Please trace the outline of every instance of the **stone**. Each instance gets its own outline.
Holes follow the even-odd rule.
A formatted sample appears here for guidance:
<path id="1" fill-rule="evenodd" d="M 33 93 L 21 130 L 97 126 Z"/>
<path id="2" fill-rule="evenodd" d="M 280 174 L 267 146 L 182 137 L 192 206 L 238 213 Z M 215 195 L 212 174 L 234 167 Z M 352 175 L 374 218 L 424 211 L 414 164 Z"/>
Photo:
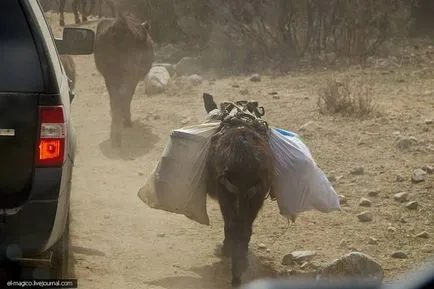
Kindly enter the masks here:
<path id="1" fill-rule="evenodd" d="M 298 263 L 301 264 L 310 260 L 316 255 L 316 252 L 314 251 L 295 251 L 291 253 L 284 256 L 282 260 L 282 265 L 290 265 L 294 263 Z"/>
<path id="2" fill-rule="evenodd" d="M 432 119 L 426 119 L 425 122 L 425 124 L 433 124 L 434 120 Z"/>
<path id="3" fill-rule="evenodd" d="M 341 278 L 356 278 L 365 280 L 376 281 L 382 281 L 384 277 L 384 272 L 380 264 L 375 260 L 371 257 L 365 254 L 358 252 L 352 252 L 346 255 L 345 255 L 340 258 L 333 261 L 328 264 L 321 270 L 319 274 L 318 279 L 325 279 L 332 278 L 330 279 Z"/>
<path id="4" fill-rule="evenodd" d="M 246 89 L 242 89 L 241 91 L 240 89 L 240 94 L 244 96 L 249 94 L 249 91 Z"/>
<path id="5" fill-rule="evenodd" d="M 405 181 L 405 178 L 402 176 L 398 174 L 397 176 L 396 174 L 395 182 L 401 182 Z"/>
<path id="6" fill-rule="evenodd" d="M 263 250 L 267 249 L 266 245 L 262 243 L 261 242 L 258 246 L 259 249 Z"/>
<path id="7" fill-rule="evenodd" d="M 349 172 L 353 175 L 363 175 L 365 171 L 364 172 L 364 168 L 363 166 L 359 166 L 354 168 Z"/>
<path id="8" fill-rule="evenodd" d="M 329 176 L 327 176 L 327 177 L 329 181 L 329 182 L 333 183 L 337 181 L 335 180 L 337 180 L 335 176 L 331 175 Z"/>
<path id="9" fill-rule="evenodd" d="M 200 64 L 200 60 L 197 56 L 196 58 L 190 57 L 183 57 L 176 65 L 176 74 L 179 76 L 197 74 L 201 73 L 202 69 Z"/>
<path id="10" fill-rule="evenodd" d="M 276 95 L 274 95 L 271 97 L 275 100 L 279 100 L 280 98 L 280 96 Z"/>
<path id="11" fill-rule="evenodd" d="M 390 225 L 387 229 L 388 232 L 391 233 L 395 233 L 397 230 L 395 227 L 391 226 Z"/>
<path id="12" fill-rule="evenodd" d="M 316 271 L 318 268 L 318 266 L 310 262 L 304 262 L 301 266 L 300 264 L 300 269 L 306 271 Z"/>
<path id="13" fill-rule="evenodd" d="M 157 237 L 163 238 L 161 237 L 165 237 L 165 233 L 159 233 L 158 232 Z"/>
<path id="14" fill-rule="evenodd" d="M 359 202 L 359 206 L 366 207 L 370 207 L 372 205 L 372 201 L 368 200 L 370 199 L 364 198 L 362 197 Z"/>
<path id="15" fill-rule="evenodd" d="M 357 215 L 356 215 L 360 222 L 371 222 L 373 220 L 373 216 L 371 212 L 367 211 L 365 211 L 361 213 Z"/>
<path id="16" fill-rule="evenodd" d="M 188 77 L 190 83 L 194 85 L 198 85 L 202 83 L 203 82 L 203 78 L 199 75 L 197 74 L 193 74 Z"/>
<path id="17" fill-rule="evenodd" d="M 371 197 L 377 197 L 379 194 L 379 190 L 372 190 L 368 192 L 368 196 Z"/>
<path id="18" fill-rule="evenodd" d="M 422 167 L 422 170 L 426 172 L 428 174 L 433 174 L 434 172 L 434 167 L 429 165 L 426 165 Z"/>
<path id="19" fill-rule="evenodd" d="M 418 238 L 428 239 L 429 237 L 429 236 L 428 232 L 424 231 L 423 232 L 416 234 L 415 237 Z"/>
<path id="20" fill-rule="evenodd" d="M 346 239 L 342 239 L 339 244 L 339 247 L 344 248 L 346 248 L 348 245 L 348 241 Z"/>
<path id="21" fill-rule="evenodd" d="M 285 266 L 289 265 L 293 265 L 295 261 L 294 262 L 292 255 L 290 254 L 288 254 L 284 256 L 281 262 L 281 264 Z"/>
<path id="22" fill-rule="evenodd" d="M 426 244 L 423 246 L 422 247 L 421 251 L 425 253 L 431 254 L 434 253 L 434 245 L 432 244 Z"/>
<path id="23" fill-rule="evenodd" d="M 417 145 L 418 144 L 418 140 L 414 137 L 412 137 L 398 136 L 397 138 L 396 145 L 398 149 L 403 150 L 408 150 Z"/>
<path id="24" fill-rule="evenodd" d="M 378 244 L 378 240 L 376 238 L 370 237 L 369 236 L 368 244 L 373 245 L 377 245 Z"/>
<path id="25" fill-rule="evenodd" d="M 407 209 L 412 210 L 416 210 L 418 207 L 418 202 L 416 201 L 411 201 L 409 202 L 405 205 Z"/>
<path id="26" fill-rule="evenodd" d="M 413 183 L 420 183 L 424 181 L 425 181 L 425 175 L 427 174 L 424 170 L 420 169 L 417 169 L 413 171 L 411 179 Z"/>
<path id="27" fill-rule="evenodd" d="M 409 195 L 405 192 L 401 192 L 394 195 L 395 202 L 396 201 L 401 202 L 401 203 L 407 201 L 408 201 L 408 199 Z"/>
<path id="28" fill-rule="evenodd" d="M 260 82 L 261 80 L 261 76 L 258 74 L 254 74 L 250 76 L 249 79 L 250 81 L 255 82 Z"/>
<path id="29" fill-rule="evenodd" d="M 154 62 L 153 67 L 162 67 L 166 68 L 169 73 L 170 76 L 173 76 L 176 70 L 176 69 L 175 65 L 168 63 L 155 63 Z"/>
<path id="30" fill-rule="evenodd" d="M 401 251 L 396 251 L 392 253 L 391 256 L 392 258 L 399 259 L 408 259 L 408 255 L 405 252 Z"/>
<path id="31" fill-rule="evenodd" d="M 166 68 L 161 66 L 156 66 L 151 68 L 148 74 L 146 75 L 145 80 L 145 90 L 148 95 L 153 95 L 158 94 L 164 92 L 167 88 L 169 84 L 170 80 L 170 75 Z"/>
<path id="32" fill-rule="evenodd" d="M 268 94 L 270 95 L 276 95 L 279 93 L 275 91 L 273 91 Z"/>
<path id="33" fill-rule="evenodd" d="M 347 204 L 347 200 L 345 196 L 343 195 L 338 195 L 339 201 L 341 205 L 343 204 Z"/>

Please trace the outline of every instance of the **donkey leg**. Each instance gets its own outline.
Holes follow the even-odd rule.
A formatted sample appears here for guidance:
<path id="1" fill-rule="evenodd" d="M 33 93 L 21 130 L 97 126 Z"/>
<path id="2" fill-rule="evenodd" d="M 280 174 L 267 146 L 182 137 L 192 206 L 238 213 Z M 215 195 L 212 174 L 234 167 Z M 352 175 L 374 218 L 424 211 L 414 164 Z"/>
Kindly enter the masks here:
<path id="1" fill-rule="evenodd" d="M 138 82 L 133 80 L 125 83 L 121 91 L 122 113 L 123 122 L 123 126 L 127 128 L 131 128 L 132 126 L 131 111 L 131 104 Z"/>
<path id="2" fill-rule="evenodd" d="M 252 231 L 253 224 L 264 202 L 264 194 L 255 193 L 251 199 L 244 199 L 240 201 L 241 206 L 239 208 L 237 223 L 235 247 L 232 252 L 232 259 L 233 265 L 232 269 L 233 283 L 236 286 L 240 284 L 242 275 L 248 268 L 248 252 Z M 253 189 L 257 192 L 263 191 L 261 187 L 255 188 Z"/>
<path id="3" fill-rule="evenodd" d="M 223 244 L 223 254 L 228 254 L 231 256 L 232 264 L 231 271 L 232 269 L 232 286 L 239 286 L 241 283 L 241 279 L 243 271 L 243 244 L 242 246 L 239 229 L 243 227 L 239 215 L 239 206 L 237 205 L 238 197 L 228 191 L 219 184 L 219 201 L 224 221 L 225 231 L 225 238 Z"/>
<path id="4" fill-rule="evenodd" d="M 64 12 L 66 1 L 67 0 L 60 0 L 60 4 L 59 8 L 60 18 L 59 25 L 61 26 L 65 26 L 64 16 Z"/>
<path id="5" fill-rule="evenodd" d="M 75 24 L 81 24 L 81 21 L 79 15 L 79 0 L 73 0 L 72 6 L 75 19 Z"/>
<path id="6" fill-rule="evenodd" d="M 121 146 L 122 136 L 121 137 L 122 123 L 122 115 L 121 98 L 119 86 L 117 81 L 112 79 L 113 80 L 105 80 L 107 89 L 109 94 L 110 104 L 111 118 L 110 139 L 113 147 L 117 148 Z"/>
<path id="7" fill-rule="evenodd" d="M 84 0 L 78 0 L 80 1 L 81 11 L 82 18 L 82 22 L 85 23 L 88 21 L 88 16 L 86 8 L 87 8 L 88 1 Z M 89 5 L 92 5 L 90 2 Z"/>
<path id="8" fill-rule="evenodd" d="M 221 211 L 223 216 L 224 222 L 224 237 L 222 251 L 223 256 L 227 256 L 227 257 L 231 256 L 232 249 L 234 240 L 234 236 L 236 232 L 235 224 L 235 220 L 234 209 L 231 203 L 233 202 L 232 197 L 224 188 L 219 188 L 221 192 L 218 192 L 219 198 L 219 203 Z"/>
<path id="9" fill-rule="evenodd" d="M 114 99 L 110 99 L 111 109 L 111 115 L 112 119 L 111 122 L 110 137 L 112 145 L 112 147 L 118 148 L 121 146 L 122 138 L 122 114 L 120 106 L 119 108 L 119 103 L 118 101 Z"/>

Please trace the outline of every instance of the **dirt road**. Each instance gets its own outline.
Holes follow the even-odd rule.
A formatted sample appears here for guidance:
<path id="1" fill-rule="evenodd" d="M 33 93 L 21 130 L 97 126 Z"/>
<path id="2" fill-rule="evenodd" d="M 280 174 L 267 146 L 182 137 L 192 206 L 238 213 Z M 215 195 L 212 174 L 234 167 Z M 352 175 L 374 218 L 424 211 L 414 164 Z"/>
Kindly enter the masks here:
<path id="1" fill-rule="evenodd" d="M 72 195 L 72 240 L 75 276 L 79 281 L 79 288 L 192 288 L 220 289 L 229 287 L 231 265 L 215 256 L 216 246 L 222 241 L 223 227 L 218 207 L 213 203 L 209 205 L 210 227 L 198 225 L 184 217 L 148 208 L 137 198 L 137 193 L 156 164 L 172 129 L 200 122 L 205 116 L 201 99 L 202 92 L 214 94 L 219 101 L 245 98 L 256 99 L 266 107 L 266 119 L 274 126 L 300 132 L 323 170 L 334 179 L 333 183 L 337 192 L 345 196 L 347 201 L 342 211 L 328 214 L 309 212 L 301 214 L 295 224 L 288 225 L 287 221 L 279 215 L 276 204 L 267 201 L 253 228 L 250 267 L 244 281 L 270 276 L 275 272 L 308 276 L 332 260 L 353 251 L 363 252 L 373 257 L 381 264 L 388 280 L 417 267 L 434 254 L 433 228 L 434 184 L 433 175 L 426 175 L 423 182 L 411 183 L 411 173 L 424 165 L 434 165 L 433 113 L 434 101 L 434 85 L 432 81 L 434 57 L 429 58 L 425 68 L 411 65 L 400 67 L 386 61 L 382 65 L 362 70 L 356 67 L 335 71 L 292 72 L 288 75 L 275 78 L 265 75 L 260 83 L 253 83 L 241 76 L 212 81 L 208 75 L 202 84 L 194 87 L 176 78 L 165 93 L 150 97 L 145 95 L 143 85 L 139 84 L 132 103 L 133 128 L 125 132 L 125 142 L 121 150 L 111 150 L 108 139 L 110 120 L 108 96 L 102 78 L 96 70 L 92 55 L 75 59 L 77 70 L 77 96 L 72 107 L 78 145 Z M 319 114 L 317 104 L 318 89 L 331 77 L 348 81 L 358 80 L 353 93 L 365 93 L 374 97 L 377 114 L 363 119 Z M 283 255 L 295 250 L 314 250 L 317 254 L 305 268 L 296 264 L 285 266 L 280 265 Z M 403 191 L 409 193 L 410 200 L 419 201 L 418 209 L 410 210 L 393 198 L 395 194 Z M 397 136 L 417 138 L 407 150 L 398 149 Z M 373 220 L 367 223 L 359 222 L 356 215 L 367 210 L 373 214 Z M 411 47 L 406 54 L 426 59 L 425 50 L 416 51 Z M 407 252 L 408 259 L 397 259 L 390 256 L 396 251 Z M 60 33 L 57 15 L 53 13 L 51 23 L 56 33 Z M 369 208 L 358 205 L 361 197 L 369 198 L 372 204 Z M 364 174 L 352 174 L 351 170 L 363 166 Z M 428 238 L 414 237 L 421 232 L 427 232 Z M 66 19 L 71 23 L 73 16 L 69 14 Z M 369 243 L 371 237 L 377 240 L 375 244 Z M 88 25 L 94 28 L 97 22 Z"/>

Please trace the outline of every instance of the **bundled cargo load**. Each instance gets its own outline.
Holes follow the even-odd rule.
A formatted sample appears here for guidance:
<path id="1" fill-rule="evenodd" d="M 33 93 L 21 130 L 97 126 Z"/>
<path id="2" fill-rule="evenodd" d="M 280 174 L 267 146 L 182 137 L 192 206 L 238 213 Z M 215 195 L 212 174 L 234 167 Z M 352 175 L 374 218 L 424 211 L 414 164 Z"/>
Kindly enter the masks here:
<path id="1" fill-rule="evenodd" d="M 219 127 L 219 122 L 211 122 L 204 124 L 173 130 L 168 141 L 161 157 L 155 169 L 148 178 L 145 185 L 141 188 L 138 194 L 139 198 L 150 207 L 184 215 L 200 224 L 209 225 L 209 219 L 206 208 L 206 203 L 207 193 L 206 186 L 207 182 L 206 167 L 206 158 L 212 137 Z"/>
<path id="2" fill-rule="evenodd" d="M 207 192 L 207 172 L 206 168 L 208 152 L 213 135 L 219 130 L 221 120 L 231 114 L 231 111 L 226 111 L 227 107 L 237 107 L 224 102 L 220 109 L 214 109 L 209 113 L 205 123 L 198 125 L 173 130 L 158 164 L 138 193 L 139 198 L 150 207 L 184 215 L 200 224 L 209 225 L 209 219 L 206 208 Z M 294 222 L 299 213 L 314 209 L 324 213 L 340 210 L 339 199 L 334 189 L 322 170 L 318 167 L 309 150 L 297 134 L 277 128 L 270 128 L 269 133 L 269 144 L 273 154 L 275 171 L 272 183 L 273 192 L 281 214 Z"/>
<path id="3" fill-rule="evenodd" d="M 302 141 L 297 134 L 273 127 L 270 131 L 269 143 L 275 159 L 275 171 L 272 184 L 273 188 L 273 192 L 277 200 L 280 212 L 284 216 L 294 221 L 297 215 L 302 212 L 314 209 L 326 213 L 341 209 L 339 199 L 333 187 L 324 173 L 317 165 L 308 148 Z"/>

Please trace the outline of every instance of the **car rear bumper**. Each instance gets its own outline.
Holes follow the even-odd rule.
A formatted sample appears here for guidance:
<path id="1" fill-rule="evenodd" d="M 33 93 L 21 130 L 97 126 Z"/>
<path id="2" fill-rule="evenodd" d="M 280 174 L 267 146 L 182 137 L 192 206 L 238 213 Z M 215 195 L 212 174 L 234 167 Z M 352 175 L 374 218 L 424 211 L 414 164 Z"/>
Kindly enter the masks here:
<path id="1" fill-rule="evenodd" d="M 10 214 L 3 214 L 0 211 L 0 257 L 5 255 L 9 258 L 16 258 L 37 255 L 49 249 L 53 246 L 62 235 L 69 210 L 72 167 L 72 162 L 69 158 L 62 168 L 42 168 L 35 171 L 33 184 L 30 199 L 19 208 L 16 213 Z"/>
<path id="2" fill-rule="evenodd" d="M 10 258 L 22 257 L 28 255 L 38 254 L 45 245 L 51 234 L 56 216 L 58 201 L 54 200 L 43 201 L 39 200 L 32 200 L 25 204 L 17 214 L 6 216 L 0 216 L 0 256 L 4 254 Z"/>

